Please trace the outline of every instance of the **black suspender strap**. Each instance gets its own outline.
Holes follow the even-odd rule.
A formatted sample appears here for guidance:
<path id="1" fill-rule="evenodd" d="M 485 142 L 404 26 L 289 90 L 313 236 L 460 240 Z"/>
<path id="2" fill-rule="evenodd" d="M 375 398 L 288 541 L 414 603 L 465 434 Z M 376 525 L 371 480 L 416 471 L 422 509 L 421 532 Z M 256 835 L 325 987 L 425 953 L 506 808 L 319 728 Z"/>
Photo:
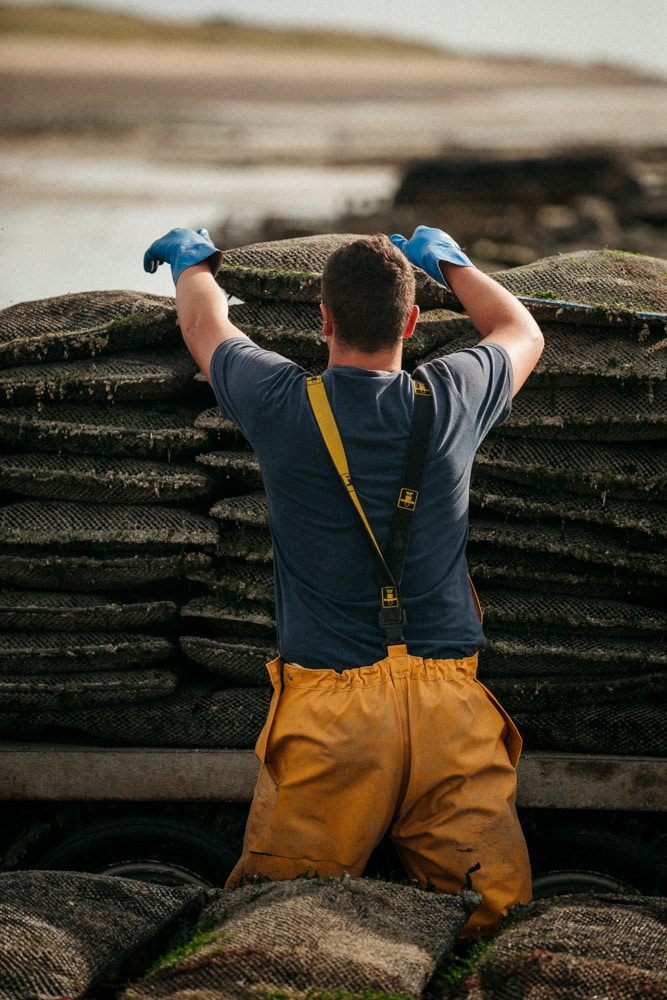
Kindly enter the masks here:
<path id="1" fill-rule="evenodd" d="M 426 381 L 413 379 L 414 405 L 411 435 L 394 513 L 386 557 L 381 551 L 352 482 L 342 441 L 331 409 L 322 378 L 318 375 L 307 379 L 308 396 L 319 428 L 335 467 L 367 533 L 380 589 L 380 607 L 379 622 L 385 633 L 387 647 L 403 644 L 403 627 L 406 621 L 406 615 L 400 599 L 400 588 L 414 511 L 416 507 L 433 423 L 433 395 Z"/>

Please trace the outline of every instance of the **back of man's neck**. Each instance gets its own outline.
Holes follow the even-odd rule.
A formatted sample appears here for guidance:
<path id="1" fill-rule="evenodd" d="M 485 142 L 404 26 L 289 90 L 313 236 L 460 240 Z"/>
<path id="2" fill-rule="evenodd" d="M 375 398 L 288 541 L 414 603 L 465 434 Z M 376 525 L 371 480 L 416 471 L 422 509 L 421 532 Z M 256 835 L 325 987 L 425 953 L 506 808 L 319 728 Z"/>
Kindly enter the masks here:
<path id="1" fill-rule="evenodd" d="M 402 367 L 402 342 L 395 348 L 393 347 L 370 353 L 351 347 L 342 347 L 338 345 L 331 345 L 328 367 L 339 366 L 354 367 L 371 371 L 382 371 L 393 372 L 400 371 Z"/>

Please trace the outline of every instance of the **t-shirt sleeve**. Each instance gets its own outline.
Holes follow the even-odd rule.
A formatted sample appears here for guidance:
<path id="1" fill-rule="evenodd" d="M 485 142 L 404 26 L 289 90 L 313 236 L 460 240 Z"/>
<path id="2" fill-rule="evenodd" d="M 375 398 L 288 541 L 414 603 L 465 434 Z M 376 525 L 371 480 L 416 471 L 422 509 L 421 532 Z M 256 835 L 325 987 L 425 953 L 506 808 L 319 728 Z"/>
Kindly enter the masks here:
<path id="1" fill-rule="evenodd" d="M 431 364 L 435 372 L 448 379 L 455 389 L 461 404 L 475 430 L 476 443 L 480 443 L 491 429 L 504 421 L 510 413 L 513 389 L 513 371 L 509 356 L 501 346 L 496 344 L 485 344 L 462 350 L 435 360 Z"/>
<path id="2" fill-rule="evenodd" d="M 251 439 L 257 415 L 261 412 L 264 419 L 271 418 L 266 411 L 266 401 L 270 398 L 272 406 L 279 406 L 282 393 L 287 392 L 303 371 L 297 364 L 274 352 L 266 351 L 247 338 L 234 337 L 225 341 L 216 348 L 211 361 L 210 372 L 211 382 L 221 413 L 236 424 L 247 438 Z"/>

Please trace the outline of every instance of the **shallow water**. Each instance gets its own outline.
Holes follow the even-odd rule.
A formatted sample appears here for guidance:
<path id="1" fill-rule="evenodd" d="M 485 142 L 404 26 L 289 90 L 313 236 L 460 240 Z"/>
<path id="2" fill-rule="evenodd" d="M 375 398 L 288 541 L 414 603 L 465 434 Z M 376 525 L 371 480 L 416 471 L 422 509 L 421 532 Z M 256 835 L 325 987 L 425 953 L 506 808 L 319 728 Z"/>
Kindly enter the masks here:
<path id="1" fill-rule="evenodd" d="M 392 196 L 399 179 L 391 168 L 217 167 L 148 163 L 139 159 L 94 157 L 73 159 L 63 156 L 32 157 L 25 153 L 8 154 L 0 159 L 0 182 L 4 195 L 0 233 L 0 309 L 17 302 L 75 292 L 119 288 L 170 295 L 174 293 L 169 268 L 162 266 L 154 276 L 144 273 L 142 263 L 144 251 L 152 241 L 175 226 L 216 228 L 219 224 L 240 232 L 268 217 L 326 219 L 350 207 L 362 209 Z"/>
<path id="2" fill-rule="evenodd" d="M 172 295 L 174 286 L 165 267 L 152 277 L 142 271 L 144 248 L 173 226 L 224 228 L 232 239 L 268 217 L 332 225 L 329 220 L 348 210 L 364 210 L 392 198 L 401 178 L 398 163 L 437 155 L 446 150 L 523 150 L 605 144 L 633 147 L 667 145 L 667 86 L 591 86 L 559 87 L 513 86 L 464 91 L 438 101 L 340 101 L 326 104 L 252 101 L 213 101 L 169 118 L 146 121 L 130 137 L 129 145 L 113 145 L 113 131 L 92 133 L 89 149 L 81 135 L 69 144 L 65 133 L 51 146 L 48 134 L 36 143 L 6 140 L 0 158 L 0 308 L 15 302 L 92 289 L 124 288 Z M 355 166 L 325 167 L 317 165 L 343 157 Z"/>

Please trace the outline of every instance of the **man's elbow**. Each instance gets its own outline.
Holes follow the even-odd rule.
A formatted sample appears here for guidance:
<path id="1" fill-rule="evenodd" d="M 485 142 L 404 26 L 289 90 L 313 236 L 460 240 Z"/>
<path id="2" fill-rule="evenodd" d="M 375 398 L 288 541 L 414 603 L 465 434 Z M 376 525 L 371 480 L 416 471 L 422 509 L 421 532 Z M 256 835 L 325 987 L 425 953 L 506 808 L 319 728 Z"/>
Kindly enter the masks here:
<path id="1" fill-rule="evenodd" d="M 512 346 L 509 351 L 512 362 L 514 377 L 514 396 L 524 384 L 536 366 L 543 351 L 545 343 L 543 333 L 531 316 L 529 322 L 525 324 L 521 337 Z"/>
<path id="2" fill-rule="evenodd" d="M 535 365 L 544 351 L 545 341 L 543 333 L 541 329 L 532 317 L 531 317 L 529 337 L 531 348 L 535 358 Z"/>

